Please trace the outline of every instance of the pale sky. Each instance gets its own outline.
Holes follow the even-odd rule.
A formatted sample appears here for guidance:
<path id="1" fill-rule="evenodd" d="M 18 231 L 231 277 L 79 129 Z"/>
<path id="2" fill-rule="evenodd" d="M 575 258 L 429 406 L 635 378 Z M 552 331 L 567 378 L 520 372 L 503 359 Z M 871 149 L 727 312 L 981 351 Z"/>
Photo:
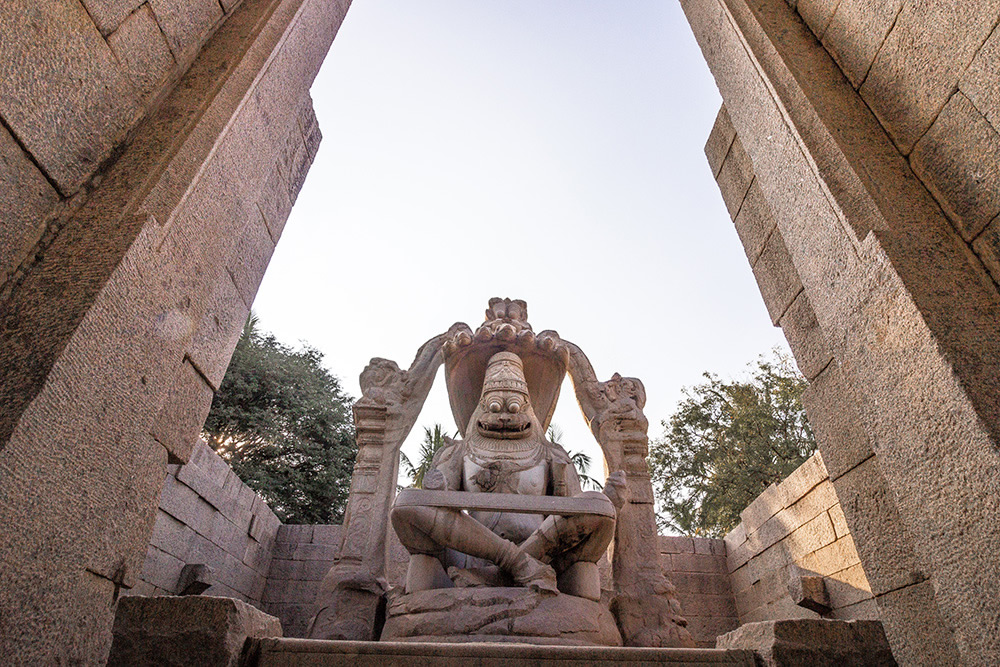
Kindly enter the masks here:
<path id="1" fill-rule="evenodd" d="M 324 139 L 254 303 L 262 327 L 287 343 L 305 341 L 324 352 L 325 362 L 354 397 L 361 395 L 357 377 L 371 357 L 387 357 L 407 368 L 420 344 L 460 320 L 476 329 L 491 296 L 525 299 L 534 331 L 553 329 L 585 350 L 601 380 L 616 372 L 644 380 L 651 439 L 660 435 L 684 388 L 700 381 L 705 370 L 729 377 L 740 375 L 750 361 L 785 341 L 770 321 L 702 150 L 722 100 L 675 0 L 354 0 L 311 93 Z M 600 452 L 581 417 L 568 380 L 555 415 L 568 449 Z M 438 422 L 455 431 L 441 375 L 403 451 L 413 451 L 424 426 Z"/>

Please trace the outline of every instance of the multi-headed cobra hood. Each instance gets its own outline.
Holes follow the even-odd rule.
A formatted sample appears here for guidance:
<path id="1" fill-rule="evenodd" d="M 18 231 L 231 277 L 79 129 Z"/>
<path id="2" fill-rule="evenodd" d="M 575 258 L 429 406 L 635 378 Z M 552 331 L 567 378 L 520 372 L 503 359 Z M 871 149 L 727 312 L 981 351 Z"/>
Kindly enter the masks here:
<path id="1" fill-rule="evenodd" d="M 560 339 L 556 331 L 544 331 L 536 335 L 527 321 L 526 302 L 519 300 L 492 298 L 486 313 L 486 321 L 474 333 L 463 325 L 444 346 L 447 388 L 456 424 L 467 438 L 469 426 L 477 428 L 470 420 L 484 394 L 484 384 L 508 383 L 512 392 L 525 392 L 544 433 L 550 423 L 567 369 L 565 346 L 556 346 Z M 515 437 L 512 432 L 495 424 L 497 433 L 503 432 L 505 438 Z M 502 352 L 514 353 L 510 356 L 497 354 Z M 486 422 L 494 421 L 487 416 Z"/>

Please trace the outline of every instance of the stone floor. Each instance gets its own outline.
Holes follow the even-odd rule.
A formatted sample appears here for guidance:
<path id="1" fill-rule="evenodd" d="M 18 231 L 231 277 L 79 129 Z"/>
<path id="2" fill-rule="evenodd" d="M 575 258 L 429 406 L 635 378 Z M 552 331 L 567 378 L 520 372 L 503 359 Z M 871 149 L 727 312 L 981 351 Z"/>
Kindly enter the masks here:
<path id="1" fill-rule="evenodd" d="M 753 652 L 742 650 L 535 646 L 519 644 L 456 644 L 330 641 L 284 638 L 255 639 L 248 667 L 328 667 L 339 666 L 364 667 L 411 667 L 416 664 L 439 667 L 485 667 L 523 665 L 571 667 L 597 665 L 639 667 L 668 664 L 678 666 L 735 665 L 755 667 Z"/>

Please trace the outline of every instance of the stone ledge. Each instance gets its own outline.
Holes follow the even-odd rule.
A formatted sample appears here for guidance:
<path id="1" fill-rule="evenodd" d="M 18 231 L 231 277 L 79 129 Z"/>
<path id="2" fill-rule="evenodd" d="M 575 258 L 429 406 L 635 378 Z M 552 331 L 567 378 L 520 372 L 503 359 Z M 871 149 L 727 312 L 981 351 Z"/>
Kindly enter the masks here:
<path id="1" fill-rule="evenodd" d="M 164 596 L 160 597 L 124 597 L 119 601 L 114 626 L 114 637 L 108 664 L 112 667 L 138 667 L 168 664 L 180 667 L 186 665 L 212 665 L 236 667 L 241 661 L 246 640 L 250 637 L 281 637 L 281 625 L 277 619 L 242 601 L 226 597 L 190 596 Z"/>
<path id="2" fill-rule="evenodd" d="M 896 665 L 880 621 L 848 621 L 821 619 L 801 619 L 747 623 L 717 639 L 717 648 L 753 650 L 758 664 L 763 667 L 783 667 L 808 666 L 813 667 L 892 666 Z"/>
<path id="3" fill-rule="evenodd" d="M 253 641 L 249 667 L 289 667 L 299 665 L 325 666 L 380 667 L 389 664 L 420 664 L 441 667 L 484 667 L 524 665 L 569 667 L 574 666 L 608 665 L 639 666 L 673 664 L 691 667 L 706 665 L 735 665 L 755 667 L 753 652 L 744 650 L 596 647 L 540 646 L 483 643 L 461 644 L 342 641 L 296 639 L 262 639 Z"/>

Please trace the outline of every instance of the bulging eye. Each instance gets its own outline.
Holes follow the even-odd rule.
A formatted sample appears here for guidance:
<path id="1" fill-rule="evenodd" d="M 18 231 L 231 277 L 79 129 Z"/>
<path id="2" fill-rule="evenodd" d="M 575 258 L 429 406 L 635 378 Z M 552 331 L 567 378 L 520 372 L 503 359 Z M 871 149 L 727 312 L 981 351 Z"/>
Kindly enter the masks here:
<path id="1" fill-rule="evenodd" d="M 517 401 L 510 401 L 508 404 L 508 411 L 513 414 L 518 414 L 521 408 L 521 404 Z"/>
<path id="2" fill-rule="evenodd" d="M 488 407 L 489 407 L 490 412 L 495 413 L 500 413 L 503 407 L 499 401 L 493 400 L 495 401 L 490 402 Z"/>

